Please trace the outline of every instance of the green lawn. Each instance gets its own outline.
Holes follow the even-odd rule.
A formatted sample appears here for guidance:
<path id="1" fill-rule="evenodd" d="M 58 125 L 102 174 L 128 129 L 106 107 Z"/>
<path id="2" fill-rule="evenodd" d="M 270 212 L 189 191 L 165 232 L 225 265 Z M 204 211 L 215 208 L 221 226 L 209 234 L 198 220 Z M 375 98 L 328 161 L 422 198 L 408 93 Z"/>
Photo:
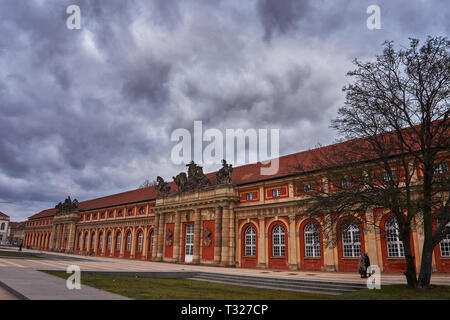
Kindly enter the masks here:
<path id="1" fill-rule="evenodd" d="M 20 252 L 18 251 L 0 251 L 0 258 L 42 258 L 42 256 L 36 254 Z"/>
<path id="2" fill-rule="evenodd" d="M 88 273 L 82 273 L 81 278 L 81 284 L 87 285 L 135 299 L 142 300 L 303 300 L 328 299 L 329 296 L 316 294 L 301 293 L 286 291 L 264 289 L 231 285 L 184 279 L 162 279 L 104 275 Z M 49 274 L 65 278 L 69 277 L 67 273 L 62 271 L 42 271 Z"/>
<path id="3" fill-rule="evenodd" d="M 429 289 L 412 289 L 404 285 L 383 285 L 380 290 L 373 290 L 365 289 L 336 296 L 264 289 L 184 279 L 160 279 L 105 275 L 89 273 L 83 273 L 81 277 L 81 283 L 87 285 L 135 299 L 142 300 L 257 300 L 450 300 L 450 286 L 434 286 Z M 68 275 L 63 271 L 41 271 L 66 279 Z"/>
<path id="4" fill-rule="evenodd" d="M 382 285 L 380 290 L 374 290 L 364 289 L 357 291 L 344 294 L 336 297 L 336 299 L 355 300 L 450 300 L 450 286 L 433 286 L 430 288 L 420 289 L 418 288 L 414 289 L 404 285 Z"/>

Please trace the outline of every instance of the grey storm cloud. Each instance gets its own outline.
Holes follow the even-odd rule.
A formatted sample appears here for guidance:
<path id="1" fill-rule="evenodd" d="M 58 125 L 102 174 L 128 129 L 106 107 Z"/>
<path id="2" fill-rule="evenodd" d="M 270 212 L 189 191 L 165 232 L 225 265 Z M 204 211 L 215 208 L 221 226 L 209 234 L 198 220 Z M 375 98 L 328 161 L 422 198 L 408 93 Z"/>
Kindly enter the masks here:
<path id="1" fill-rule="evenodd" d="M 249 128 L 280 128 L 280 154 L 286 154 L 333 142 L 336 134 L 328 127 L 344 97 L 341 90 L 348 80 L 344 74 L 353 67 L 351 61 L 356 57 L 367 59 L 380 52 L 383 40 L 394 40 L 399 45 L 408 45 L 408 36 L 423 39 L 428 35 L 448 35 L 450 28 L 446 1 L 392 1 L 258 0 L 248 1 L 226 0 L 217 1 L 201 0 L 178 1 L 174 0 L 108 0 L 37 0 L 0 1 L 0 202 L 0 210 L 19 220 L 54 205 L 68 195 L 84 200 L 137 188 L 145 179 L 153 180 L 158 174 L 168 179 L 185 167 L 171 163 L 170 154 L 175 143 L 170 140 L 173 129 L 184 128 L 192 131 L 194 120 L 202 120 L 204 129 Z M 382 30 L 366 29 L 366 7 L 377 3 L 381 8 Z M 68 30 L 66 8 L 74 3 L 81 8 L 81 30 Z"/>

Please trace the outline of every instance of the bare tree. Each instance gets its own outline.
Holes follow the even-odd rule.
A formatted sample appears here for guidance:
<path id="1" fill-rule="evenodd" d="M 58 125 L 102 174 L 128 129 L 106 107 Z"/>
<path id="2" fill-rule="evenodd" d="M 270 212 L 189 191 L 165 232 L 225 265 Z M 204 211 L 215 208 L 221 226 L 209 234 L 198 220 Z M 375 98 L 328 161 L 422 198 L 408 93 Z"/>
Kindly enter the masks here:
<path id="1" fill-rule="evenodd" d="M 145 188 L 153 186 L 156 186 L 157 184 L 156 180 L 151 181 L 148 179 L 147 179 L 138 187 L 141 188 Z"/>
<path id="2" fill-rule="evenodd" d="M 417 39 L 410 39 L 410 47 L 395 51 L 392 42 L 385 42 L 383 54 L 377 56 L 375 61 L 363 62 L 355 60 L 356 69 L 347 74 L 355 80 L 343 89 L 346 94 L 346 102 L 331 125 L 344 137 L 351 140 L 345 143 L 318 149 L 312 161 L 326 177 L 326 183 L 322 180 L 314 187 L 308 187 L 309 197 L 301 203 L 308 215 L 315 216 L 328 213 L 330 239 L 334 236 L 334 223 L 344 215 L 352 214 L 364 216 L 364 212 L 369 208 L 386 208 L 395 216 L 398 227 L 398 233 L 403 245 L 406 262 L 405 275 L 409 286 L 429 286 L 431 278 L 433 249 L 450 231 L 446 226 L 450 222 L 449 203 L 449 174 L 440 171 L 440 157 L 449 157 L 450 137 L 449 103 L 450 63 L 449 51 L 450 42 L 443 37 L 428 38 L 421 48 Z M 421 266 L 417 277 L 411 239 L 411 232 L 413 224 L 422 224 L 424 232 Z M 307 165 L 299 163 L 300 173 L 308 171 Z M 437 225 L 433 233 L 433 218 Z M 381 224 L 374 227 L 382 228 Z"/>

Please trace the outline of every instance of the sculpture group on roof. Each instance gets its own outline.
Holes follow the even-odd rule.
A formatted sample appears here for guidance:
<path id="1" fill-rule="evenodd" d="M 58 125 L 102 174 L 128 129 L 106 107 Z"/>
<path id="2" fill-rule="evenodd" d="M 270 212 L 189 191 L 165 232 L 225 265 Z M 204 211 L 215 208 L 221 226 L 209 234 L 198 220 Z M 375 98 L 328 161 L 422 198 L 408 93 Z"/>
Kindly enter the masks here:
<path id="1" fill-rule="evenodd" d="M 76 198 L 72 201 L 69 195 L 62 204 L 62 202 L 60 202 L 55 206 L 56 210 L 56 214 L 63 214 L 72 212 L 77 210 L 78 208 L 79 203 Z"/>
<path id="2" fill-rule="evenodd" d="M 211 186 L 211 182 L 205 175 L 203 172 L 203 168 L 192 161 L 185 166 L 188 167 L 187 174 L 183 172 L 179 173 L 176 177 L 173 177 L 173 180 L 177 186 L 178 192 L 180 193 L 188 191 L 195 191 L 206 187 Z M 216 176 L 217 180 L 217 184 L 231 184 L 232 182 L 231 176 L 232 172 L 232 164 L 228 165 L 225 160 L 222 160 L 222 168 L 217 172 Z M 166 196 L 170 194 L 171 188 L 169 183 L 165 182 L 162 177 L 158 176 L 157 179 L 157 187 L 158 197 L 162 197 Z"/>

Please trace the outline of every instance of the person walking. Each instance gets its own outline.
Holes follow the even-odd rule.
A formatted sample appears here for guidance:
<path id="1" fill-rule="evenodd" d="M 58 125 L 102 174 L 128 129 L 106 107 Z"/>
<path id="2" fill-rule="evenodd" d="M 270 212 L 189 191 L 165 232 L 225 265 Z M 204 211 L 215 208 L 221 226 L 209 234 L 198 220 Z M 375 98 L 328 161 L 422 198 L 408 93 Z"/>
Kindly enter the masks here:
<path id="1" fill-rule="evenodd" d="M 364 253 L 361 253 L 359 260 L 359 271 L 361 278 L 366 278 L 366 265 Z"/>
<path id="2" fill-rule="evenodd" d="M 366 254 L 368 253 L 364 253 L 364 258 L 366 273 L 367 274 L 367 271 L 370 265 L 370 260 L 368 255 Z M 370 277 L 370 274 L 369 274 L 366 276 Z"/>
<path id="3" fill-rule="evenodd" d="M 19 249 L 19 251 L 22 251 L 22 248 L 23 244 L 24 243 L 20 242 Z"/>

